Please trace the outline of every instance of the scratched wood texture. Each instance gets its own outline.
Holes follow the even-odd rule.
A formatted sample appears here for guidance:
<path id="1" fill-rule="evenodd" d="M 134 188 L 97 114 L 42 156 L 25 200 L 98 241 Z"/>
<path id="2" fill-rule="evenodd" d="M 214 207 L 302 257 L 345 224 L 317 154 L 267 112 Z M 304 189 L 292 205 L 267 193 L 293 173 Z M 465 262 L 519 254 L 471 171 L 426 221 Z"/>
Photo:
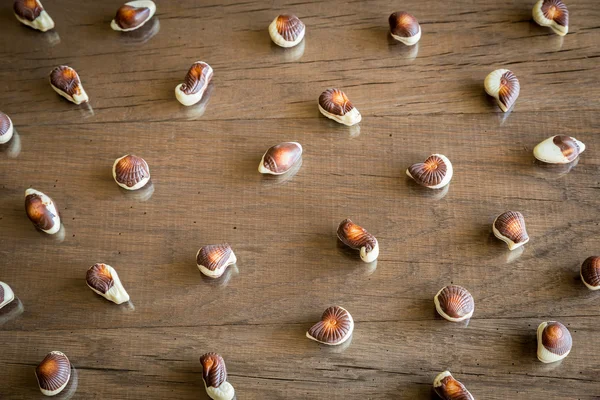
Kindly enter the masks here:
<path id="1" fill-rule="evenodd" d="M 447 368 L 479 399 L 600 399 L 600 294 L 588 291 L 577 276 L 582 259 L 600 252 L 600 157 L 599 8 L 595 0 L 568 0 L 572 31 L 563 39 L 530 21 L 533 0 L 377 1 L 159 1 L 156 19 L 141 32 L 123 36 L 108 27 L 120 1 L 44 1 L 58 27 L 46 35 L 21 26 L 13 17 L 9 0 L 0 7 L 0 109 L 12 117 L 19 136 L 0 148 L 0 279 L 11 285 L 20 300 L 0 313 L 0 399 L 42 399 L 32 371 L 51 349 L 66 352 L 78 372 L 60 399 L 206 399 L 198 357 L 207 351 L 222 353 L 239 399 L 430 399 L 433 376 Z M 325 348 L 303 336 L 325 308 L 336 303 L 348 309 L 357 321 L 351 344 L 343 349 Z M 62 240 L 37 232 L 24 215 L 23 192 L 30 185 L 52 196 L 61 210 L 65 234 Z M 542 139 L 559 133 L 575 136 L 589 147 L 572 170 L 536 165 L 531 150 Z M 404 175 L 405 168 L 437 151 L 450 157 L 456 172 L 446 195 L 420 189 Z M 264 151 L 273 144 L 298 140 L 305 148 L 302 168 L 291 180 L 266 179 L 255 170 Z M 558 320 L 569 326 L 575 342 L 571 355 L 560 364 L 545 365 L 536 360 L 536 326 L 544 320 Z M 465 285 L 475 297 L 476 310 L 468 326 L 446 322 L 436 315 L 432 297 L 448 283 Z M 335 228 L 348 216 L 378 236 L 382 253 L 376 265 L 368 265 L 336 243 Z M 116 267 L 134 306 L 115 306 L 96 295 L 84 285 L 85 270 L 98 261 Z M 521 80 L 521 95 L 512 114 L 502 114 L 482 90 L 484 76 L 500 66 L 512 69 Z M 206 101 L 186 109 L 175 100 L 173 90 L 196 59 L 210 63 L 216 71 Z M 127 153 L 142 155 L 150 164 L 153 185 L 139 193 L 124 193 L 111 179 L 113 159 Z M 202 277 L 194 262 L 199 246 L 229 241 L 238 256 L 237 270 L 216 282 Z M 319 116 L 316 100 L 327 87 L 343 88 L 363 115 L 363 123 L 352 129 Z M 509 208 L 525 213 L 531 239 L 522 253 L 512 253 L 490 233 L 493 217 Z M 46 81 L 50 69 L 63 63 L 76 68 L 91 99 L 89 106 L 75 106 L 57 96 Z M 278 12 L 295 12 L 307 24 L 307 36 L 299 49 L 283 50 L 271 44 L 266 28 Z M 404 8 L 421 21 L 423 36 L 417 47 L 409 49 L 387 37 L 387 15 Z"/>

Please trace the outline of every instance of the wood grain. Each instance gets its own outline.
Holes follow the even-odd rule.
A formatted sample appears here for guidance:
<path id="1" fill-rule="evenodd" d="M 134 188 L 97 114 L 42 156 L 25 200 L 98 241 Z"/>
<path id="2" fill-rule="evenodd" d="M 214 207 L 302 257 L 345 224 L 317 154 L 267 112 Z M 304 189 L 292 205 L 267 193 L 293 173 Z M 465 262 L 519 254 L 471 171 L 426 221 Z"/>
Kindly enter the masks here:
<path id="1" fill-rule="evenodd" d="M 600 10 L 593 0 L 569 0 L 571 32 L 563 39 L 530 21 L 533 1 L 407 1 L 395 6 L 386 1 L 159 1 L 155 23 L 161 30 L 148 40 L 111 31 L 109 24 L 120 2 L 44 1 L 57 26 L 54 33 L 41 34 L 18 24 L 8 3 L 0 7 L 0 109 L 12 117 L 21 144 L 0 145 L 0 280 L 9 283 L 20 300 L 0 314 L 1 399 L 42 399 L 32 371 L 51 349 L 65 352 L 77 370 L 76 383 L 59 397 L 79 399 L 206 399 L 198 356 L 211 350 L 224 356 L 238 399 L 431 399 L 434 375 L 448 368 L 479 399 L 600 399 L 600 295 L 587 290 L 579 278 L 579 264 L 590 255 L 598 255 L 600 90 L 599 73 Z M 357 323 L 350 347 L 328 349 L 303 337 L 325 308 L 336 303 L 349 310 Z M 29 185 L 52 196 L 60 209 L 66 233 L 62 241 L 35 231 L 23 211 L 23 193 Z M 535 164 L 531 150 L 541 140 L 558 133 L 574 136 L 588 145 L 578 164 L 568 172 Z M 287 182 L 263 177 L 255 170 L 266 148 L 283 141 L 298 141 L 304 146 L 303 167 Z M 537 361 L 535 330 L 540 321 L 557 319 L 569 327 L 574 339 L 573 351 L 561 364 L 547 366 Z M 456 173 L 445 197 L 416 186 L 403 171 L 436 151 L 451 158 Z M 432 296 L 449 282 L 465 286 L 475 297 L 475 313 L 468 326 L 448 323 L 436 315 Z M 357 253 L 340 247 L 334 234 L 338 223 L 348 216 L 379 238 L 381 252 L 376 267 L 363 264 Z M 85 271 L 97 261 L 116 267 L 134 307 L 112 305 L 85 287 Z M 111 178 L 112 161 L 128 152 L 144 157 L 151 167 L 152 187 L 139 193 L 124 193 Z M 237 269 L 218 282 L 203 278 L 195 265 L 195 253 L 204 244 L 230 242 L 238 258 Z M 206 61 L 216 70 L 206 101 L 186 109 L 175 100 L 173 90 L 196 60 Z M 503 115 L 483 91 L 483 78 L 500 66 L 512 69 L 521 81 L 521 94 L 512 113 Z M 360 126 L 347 128 L 318 115 L 317 96 L 329 86 L 342 88 L 364 116 Z M 287 11 L 297 14 L 308 26 L 302 55 L 272 45 L 266 29 L 276 14 Z M 494 217 L 510 208 L 524 213 L 531 239 L 519 256 L 490 234 Z M 72 105 L 52 92 L 46 75 L 60 63 L 76 68 L 90 97 L 89 107 Z M 387 37 L 387 17 L 400 6 L 420 19 L 423 35 L 417 49 L 408 49 Z"/>

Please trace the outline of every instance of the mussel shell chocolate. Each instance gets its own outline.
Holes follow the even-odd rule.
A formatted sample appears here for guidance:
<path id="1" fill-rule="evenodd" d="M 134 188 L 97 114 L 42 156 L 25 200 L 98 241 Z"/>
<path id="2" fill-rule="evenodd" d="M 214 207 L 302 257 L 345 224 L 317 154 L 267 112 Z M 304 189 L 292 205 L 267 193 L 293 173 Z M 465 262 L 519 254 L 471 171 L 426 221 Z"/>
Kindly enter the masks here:
<path id="1" fill-rule="evenodd" d="M 377 259 L 379 252 L 379 248 L 377 239 L 365 229 L 351 221 L 350 219 L 344 219 L 339 225 L 337 231 L 337 236 L 342 243 L 351 248 L 356 250 L 360 250 L 361 259 L 366 262 L 371 262 Z"/>
<path id="2" fill-rule="evenodd" d="M 12 121 L 8 115 L 0 111 L 0 144 L 4 144 L 11 140 L 13 136 L 13 132 L 14 130 Z"/>
<path id="3" fill-rule="evenodd" d="M 197 61 L 190 67 L 183 83 L 178 85 L 175 89 L 175 94 L 178 101 L 185 106 L 190 106 L 199 102 L 202 98 L 213 76 L 213 70 L 210 65 L 202 61 Z"/>
<path id="4" fill-rule="evenodd" d="M 218 278 L 223 274 L 227 267 L 237 262 L 236 257 L 230 245 L 226 244 L 219 244 L 215 245 L 207 245 L 199 249 L 196 256 L 197 266 L 204 275 L 214 278 Z"/>
<path id="5" fill-rule="evenodd" d="M 435 393 L 443 400 L 474 400 L 473 396 L 462 383 L 455 379 L 449 371 L 445 371 L 436 376 L 433 385 Z"/>
<path id="6" fill-rule="evenodd" d="M 484 87 L 487 94 L 496 99 L 497 103 L 503 112 L 507 112 L 515 104 L 520 92 L 520 84 L 516 76 L 512 71 L 505 69 L 499 69 L 490 73 L 486 78 L 484 82 Z"/>
<path id="7" fill-rule="evenodd" d="M 600 290 L 600 257 L 596 256 L 589 257 L 582 263 L 580 271 L 580 275 L 583 282 L 589 290 Z"/>
<path id="8" fill-rule="evenodd" d="M 532 14 L 535 22 L 542 26 L 549 27 L 556 33 L 561 36 L 565 36 L 568 32 L 569 24 L 569 12 L 565 3 L 561 0 L 539 0 L 534 6 Z"/>
<path id="9" fill-rule="evenodd" d="M 50 82 L 51 86 L 59 95 L 76 104 L 80 104 L 88 101 L 89 99 L 87 94 L 83 88 L 78 73 L 72 68 L 68 66 L 60 66 L 53 69 L 50 74 Z"/>
<path id="10" fill-rule="evenodd" d="M 427 158 L 424 162 L 414 164 L 407 169 L 406 174 L 421 185 L 433 189 L 439 189 L 444 187 L 449 184 L 453 176 L 453 167 L 449 159 L 445 156 L 441 154 L 433 154 Z"/>
<path id="11" fill-rule="evenodd" d="M 539 143 L 533 150 L 534 157 L 540 161 L 552 164 L 567 164 L 573 162 L 586 148 L 585 144 L 572 137 L 564 135 L 555 135 Z"/>
<path id="12" fill-rule="evenodd" d="M 15 0 L 13 6 L 14 14 L 18 21 L 32 28 L 45 32 L 54 28 L 55 25 L 52 19 L 46 11 L 39 0 Z"/>
<path id="13" fill-rule="evenodd" d="M 89 288 L 96 293 L 109 300 L 117 304 L 121 304 L 125 302 L 129 301 L 130 297 L 124 288 L 116 271 L 110 265 L 102 263 L 97 263 L 88 269 L 86 276 L 86 282 Z"/>
<path id="14" fill-rule="evenodd" d="M 463 287 L 456 285 L 448 285 L 441 289 L 434 298 L 434 302 L 438 313 L 444 318 L 453 322 L 459 322 L 471 318 L 474 311 L 474 301 L 473 297 L 468 290 Z"/>
<path id="15" fill-rule="evenodd" d="M 321 320 L 311 327 L 307 333 L 307 337 L 320 343 L 328 345 L 338 345 L 343 343 L 349 339 L 354 329 L 354 322 L 352 317 L 347 310 L 339 306 L 333 306 L 326 309 L 322 315 Z"/>
<path id="16" fill-rule="evenodd" d="M 58 351 L 53 351 L 48 354 L 36 368 L 35 372 L 40 390 L 45 396 L 53 396 L 59 393 L 65 388 L 69 381 L 71 374 L 71 365 L 66 355 Z"/>
<path id="17" fill-rule="evenodd" d="M 417 19 L 409 13 L 403 12 L 396 12 L 390 15 L 389 20 L 390 32 L 393 38 L 409 46 L 416 44 L 420 40 L 421 34 L 421 28 Z"/>
<path id="18" fill-rule="evenodd" d="M 304 37 L 306 29 L 304 24 L 296 15 L 287 15 L 283 14 L 276 17 L 269 26 L 269 33 L 271 38 L 274 43 L 281 47 L 289 48 L 297 45 Z"/>
<path id="19" fill-rule="evenodd" d="M 527 232 L 523 215 L 519 212 L 511 211 L 507 211 L 497 217 L 493 224 L 493 232 L 496 237 L 506 243 L 511 251 L 525 244 L 530 240 Z"/>
<path id="20" fill-rule="evenodd" d="M 28 217 L 37 228 L 48 234 L 56 234 L 60 229 L 60 217 L 55 204 L 51 198 L 45 194 L 34 189 L 30 188 L 25 191 L 25 209 Z"/>
<path id="21" fill-rule="evenodd" d="M 266 151 L 262 158 L 258 168 L 258 172 L 265 174 L 280 175 L 287 172 L 298 163 L 302 156 L 303 148 L 298 142 L 285 142 L 277 145 L 273 146 Z"/>
<path id="22" fill-rule="evenodd" d="M 319 110 L 324 116 L 342 124 L 350 126 L 354 125 L 360 122 L 362 118 L 360 113 L 350 101 L 344 92 L 338 89 L 332 88 L 324 91 L 319 98 Z"/>
<path id="23" fill-rule="evenodd" d="M 136 190 L 141 188 L 147 184 L 150 179 L 150 171 L 147 162 L 142 158 L 135 155 L 126 155 L 119 158 L 113 163 L 113 178 L 118 185 L 128 190 Z"/>
<path id="24" fill-rule="evenodd" d="M 554 321 L 550 321 L 548 322 L 542 322 L 539 326 L 537 331 L 538 343 L 538 348 L 537 355 L 539 360 L 545 363 L 549 363 L 559 361 L 568 356 L 572 348 L 572 337 L 568 329 L 562 323 Z"/>
<path id="25" fill-rule="evenodd" d="M 114 19 L 111 21 L 111 27 L 113 30 L 126 32 L 135 30 L 141 27 L 153 17 L 156 11 L 156 6 L 154 2 L 149 0 L 139 0 L 126 3 L 118 9 Z"/>
<path id="26" fill-rule="evenodd" d="M 5 283 L 0 281 L 0 309 L 12 302 L 15 298 L 14 293 L 9 285 Z"/>

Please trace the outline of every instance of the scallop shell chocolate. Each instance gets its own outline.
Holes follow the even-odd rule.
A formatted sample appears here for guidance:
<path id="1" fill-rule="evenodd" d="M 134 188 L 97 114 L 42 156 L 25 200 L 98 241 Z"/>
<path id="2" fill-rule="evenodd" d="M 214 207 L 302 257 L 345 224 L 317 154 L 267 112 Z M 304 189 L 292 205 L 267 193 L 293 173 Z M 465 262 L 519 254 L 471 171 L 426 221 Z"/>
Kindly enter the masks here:
<path id="1" fill-rule="evenodd" d="M 89 101 L 89 98 L 83 87 L 79 76 L 75 70 L 68 66 L 60 66 L 53 69 L 50 74 L 50 83 L 52 88 L 60 95 L 70 101 L 78 105 Z"/>
<path id="2" fill-rule="evenodd" d="M 88 269 L 86 276 L 86 282 L 89 288 L 97 294 L 117 304 L 121 304 L 130 300 L 130 298 L 123 286 L 116 271 L 110 265 L 102 263 L 97 263 Z"/>
<path id="3" fill-rule="evenodd" d="M 498 105 L 503 112 L 507 112 L 515 104 L 520 92 L 520 84 L 516 76 L 512 71 L 505 69 L 499 69 L 490 73 L 486 78 L 484 82 L 484 87 L 487 94 L 496 99 Z"/>
<path id="4" fill-rule="evenodd" d="M 421 29 L 418 20 L 410 14 L 405 12 L 395 12 L 389 16 L 389 23 L 391 36 L 396 40 L 401 42 L 408 46 L 414 45 L 421 39 Z"/>
<path id="5" fill-rule="evenodd" d="M 475 400 L 473 396 L 462 383 L 455 379 L 449 371 L 445 371 L 436 376 L 433 383 L 435 393 L 443 400 Z"/>
<path id="6" fill-rule="evenodd" d="M 453 176 L 453 168 L 449 159 L 445 156 L 441 154 L 433 154 L 427 158 L 424 162 L 414 164 L 407 169 L 406 174 L 421 185 L 431 189 L 439 189 L 444 187 L 449 184 Z"/>
<path id="7" fill-rule="evenodd" d="M 111 28 L 116 31 L 129 32 L 138 29 L 148 22 L 154 15 L 156 11 L 156 6 L 153 1 L 145 0 L 126 2 L 124 5 L 120 7 L 111 23 Z"/>
<path id="8" fill-rule="evenodd" d="M 572 137 L 564 135 L 555 135 L 543 141 L 536 146 L 533 151 L 534 157 L 540 161 L 552 164 L 567 164 L 575 160 L 586 148 L 585 144 Z"/>
<path id="9" fill-rule="evenodd" d="M 474 301 L 473 297 L 468 290 L 463 287 L 456 285 L 449 285 L 441 289 L 434 298 L 435 307 L 440 316 L 449 321 L 454 322 L 458 322 L 466 320 L 472 317 L 474 310 Z"/>
<path id="10" fill-rule="evenodd" d="M 496 237 L 506 243 L 510 250 L 514 250 L 524 245 L 530 240 L 526 230 L 525 221 L 523 215 L 519 212 L 511 211 L 507 211 L 497 217 L 493 224 L 493 232 Z"/>
<path id="11" fill-rule="evenodd" d="M 596 290 L 600 290 L 600 257 L 596 256 L 589 257 L 582 263 L 580 271 L 580 276 L 583 282 L 587 288 L 594 291 Z"/>
<path id="12" fill-rule="evenodd" d="M 213 76 L 213 68 L 208 64 L 201 61 L 196 61 L 190 68 L 185 78 L 184 83 L 179 84 L 175 89 L 175 94 L 178 101 L 185 106 L 190 106 L 199 102 L 202 98 Z"/>
<path id="13" fill-rule="evenodd" d="M 227 372 L 225 363 L 222 357 L 216 353 L 206 353 L 200 357 L 200 362 L 202 366 L 202 377 L 206 391 L 209 397 L 214 400 L 229 400 L 233 399 L 235 395 L 235 391 L 232 385 L 227 380 Z"/>
<path id="14" fill-rule="evenodd" d="M 117 184 L 123 188 L 129 190 L 136 190 L 145 186 L 150 179 L 150 171 L 148 165 L 144 159 L 135 155 L 126 155 L 115 160 L 112 170 L 114 179 Z"/>
<path id="15" fill-rule="evenodd" d="M 0 281 L 0 309 L 1 309 L 13 301 L 15 297 L 13 291 L 9 285 L 5 283 Z"/>
<path id="16" fill-rule="evenodd" d="M 43 193 L 34 189 L 30 188 L 25 191 L 25 209 L 28 217 L 35 226 L 42 231 L 49 234 L 56 234 L 60 229 L 61 222 L 60 217 L 54 202 L 50 197 Z"/>
<path id="17" fill-rule="evenodd" d="M 68 384 L 71 374 L 71 365 L 66 355 L 59 351 L 53 351 L 48 354 L 36 368 L 35 372 L 39 387 L 42 393 L 47 396 L 54 396 L 61 392 Z"/>
<path id="18" fill-rule="evenodd" d="M 560 0 L 539 0 L 534 6 L 532 13 L 534 21 L 538 24 L 545 27 L 550 27 L 557 35 L 564 36 L 568 33 L 569 17 L 569 13 L 566 5 Z"/>
<path id="19" fill-rule="evenodd" d="M 538 347 L 537 356 L 540 361 L 544 363 L 550 363 L 562 360 L 567 357 L 571 350 L 572 346 L 572 337 L 569 331 L 564 325 L 559 322 L 553 321 L 543 322 L 539 325 L 537 331 Z"/>
<path id="20" fill-rule="evenodd" d="M 296 15 L 278 15 L 269 26 L 269 33 L 272 40 L 278 46 L 286 48 L 293 47 L 300 43 L 304 37 L 306 29 L 304 24 Z"/>
<path id="21" fill-rule="evenodd" d="M 311 327 L 305 335 L 310 339 L 326 345 L 339 345 L 345 342 L 351 337 L 354 327 L 354 322 L 352 317 L 347 310 L 339 306 L 333 306 L 326 309 L 322 315 L 321 320 Z"/>
<path id="22" fill-rule="evenodd" d="M 201 272 L 205 275 L 212 278 L 218 278 L 224 273 L 227 267 L 236 263 L 237 261 L 236 257 L 230 245 L 226 244 L 218 244 L 216 245 L 210 245 L 204 246 L 198 250 L 196 257 L 197 265 Z"/>
<path id="23" fill-rule="evenodd" d="M 4 144 L 11 140 L 13 136 L 14 127 L 12 121 L 8 115 L 0 111 L 0 144 Z"/>
<path id="24" fill-rule="evenodd" d="M 342 243 L 351 248 L 360 251 L 360 256 L 363 261 L 369 263 L 375 261 L 379 254 L 379 248 L 377 239 L 365 229 L 351 221 L 350 219 L 344 219 L 339 225 L 337 231 L 337 236 Z"/>
<path id="25" fill-rule="evenodd" d="M 13 5 L 13 9 L 15 16 L 19 22 L 34 29 L 44 32 L 54 28 L 55 24 L 49 14 L 47 13 L 39 0 L 16 0 Z"/>
<path id="26" fill-rule="evenodd" d="M 321 94 L 319 98 L 319 110 L 324 116 L 337 122 L 349 126 L 355 125 L 360 122 L 362 118 L 360 112 L 353 105 L 343 91 L 334 88 L 332 89 L 328 89 Z"/>
<path id="27" fill-rule="evenodd" d="M 301 145 L 296 142 L 284 142 L 268 149 L 263 156 L 259 165 L 258 171 L 263 174 L 281 175 L 287 172 L 299 162 L 301 158 L 303 150 Z"/>

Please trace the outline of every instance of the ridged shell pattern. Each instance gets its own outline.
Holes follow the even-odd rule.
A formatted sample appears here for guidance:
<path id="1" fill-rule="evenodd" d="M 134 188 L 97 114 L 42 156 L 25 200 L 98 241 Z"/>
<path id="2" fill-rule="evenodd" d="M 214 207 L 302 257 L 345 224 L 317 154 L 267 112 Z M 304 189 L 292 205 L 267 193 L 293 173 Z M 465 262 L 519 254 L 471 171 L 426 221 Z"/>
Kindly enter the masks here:
<path id="1" fill-rule="evenodd" d="M 310 336 L 321 342 L 329 344 L 336 344 L 346 337 L 352 328 L 353 322 L 351 317 L 348 311 L 338 306 L 332 306 L 325 310 L 320 321 L 311 327 L 308 332 Z"/>
<path id="2" fill-rule="evenodd" d="M 462 383 L 456 380 L 448 371 L 445 376 L 441 379 L 436 378 L 436 382 L 434 382 L 434 390 L 439 397 L 443 400 L 474 400 L 474 398 L 470 392 L 466 388 Z"/>
<path id="3" fill-rule="evenodd" d="M 445 314 L 453 318 L 461 318 L 473 312 L 474 308 L 474 302 L 473 297 L 468 290 L 463 287 L 456 285 L 450 285 L 443 288 L 437 297 L 440 307 Z"/>
<path id="4" fill-rule="evenodd" d="M 151 10 L 146 7 L 136 7 L 126 4 L 119 8 L 115 16 L 114 21 L 123 29 L 131 29 L 136 27 L 142 24 L 147 21 L 151 14 Z"/>
<path id="5" fill-rule="evenodd" d="M 414 36 L 418 34 L 420 29 L 419 23 L 415 17 L 405 12 L 396 12 L 391 14 L 389 18 L 390 31 L 393 35 L 401 37 L 410 37 Z"/>
<path id="6" fill-rule="evenodd" d="M 281 174 L 286 172 L 290 169 L 300 160 L 302 153 L 302 146 L 295 142 L 285 142 L 269 148 L 262 158 L 262 166 L 267 170 L 274 174 Z"/>
<path id="7" fill-rule="evenodd" d="M 562 324 L 560 322 L 552 321 L 545 327 L 542 333 L 542 343 L 545 348 L 552 353 L 560 356 L 570 352 L 572 345 L 572 338 L 570 333 L 566 327 Z"/>
<path id="8" fill-rule="evenodd" d="M 325 90 L 320 96 L 319 99 L 319 105 L 326 111 L 332 114 L 340 116 L 344 115 L 349 112 L 354 108 L 353 104 L 351 103 L 344 92 L 338 89 L 333 88 Z"/>
<path id="9" fill-rule="evenodd" d="M 34 225 L 40 229 L 46 231 L 54 227 L 55 222 L 54 220 L 56 216 L 49 208 L 41 195 L 36 193 L 32 193 L 27 195 L 25 199 L 25 207 L 27 215 Z"/>
<path id="10" fill-rule="evenodd" d="M 545 18 L 553 21 L 559 25 L 566 27 L 569 21 L 569 13 L 567 8 L 565 4 L 560 0 L 544 0 L 541 6 L 541 10 Z"/>
<path id="11" fill-rule="evenodd" d="M 8 132 L 12 125 L 10 118 L 5 113 L 1 112 L 0 112 L 0 137 L 4 135 Z M 2 142 L 1 138 L 0 140 L 0 144 Z"/>
<path id="12" fill-rule="evenodd" d="M 60 66 L 55 68 L 51 72 L 50 77 L 50 81 L 52 85 L 72 97 L 75 95 L 81 94 L 81 82 L 79 77 L 76 71 L 72 68 L 68 66 Z"/>
<path id="13" fill-rule="evenodd" d="M 210 82 L 213 76 L 213 70 L 206 62 L 198 61 L 193 64 L 189 70 L 181 87 L 181 90 L 187 95 L 195 94 L 204 89 Z"/>
<path id="14" fill-rule="evenodd" d="M 197 255 L 197 264 L 206 267 L 209 271 L 214 271 L 224 266 L 229 259 L 232 253 L 232 249 L 230 245 L 226 244 L 220 244 L 216 245 L 208 245 L 201 248 Z"/>
<path id="15" fill-rule="evenodd" d="M 501 235 L 509 239 L 516 244 L 525 242 L 529 240 L 529 237 L 526 230 L 525 221 L 523 216 L 520 212 L 508 211 L 498 216 L 494 223 L 494 226 Z"/>
<path id="16" fill-rule="evenodd" d="M 133 155 L 127 155 L 116 162 L 113 172 L 115 180 L 119 183 L 124 185 L 130 188 L 134 187 L 144 180 L 149 179 L 150 177 L 150 173 L 148 165 L 143 158 Z"/>
<path id="17" fill-rule="evenodd" d="M 585 283 L 590 286 L 594 288 L 600 288 L 600 257 L 596 256 L 592 256 L 587 258 L 583 263 L 581 267 L 581 276 Z"/>
<path id="18" fill-rule="evenodd" d="M 71 365 L 65 354 L 57 351 L 53 351 L 48 354 L 36 368 L 36 375 L 40 389 L 53 392 L 61 388 L 69 381 L 71 372 Z"/>
<path id="19" fill-rule="evenodd" d="M 16 0 L 14 3 L 13 8 L 16 15 L 25 20 L 34 21 L 41 13 L 44 10 L 41 4 L 36 0 Z"/>
<path id="20" fill-rule="evenodd" d="M 277 31 L 283 38 L 285 40 L 289 42 L 294 42 L 305 28 L 304 24 L 297 16 L 293 15 L 279 15 L 277 18 L 276 25 Z"/>
<path id="21" fill-rule="evenodd" d="M 444 179 L 448 171 L 448 167 L 443 159 L 437 155 L 431 155 L 422 163 L 417 163 L 409 167 L 409 173 L 416 182 L 424 186 L 431 187 L 439 185 Z"/>
<path id="22" fill-rule="evenodd" d="M 109 269 L 106 265 L 101 263 L 97 263 L 90 268 L 87 272 L 86 277 L 87 284 L 94 289 L 102 293 L 106 294 L 114 285 L 114 281 L 111 273 Z"/>
<path id="23" fill-rule="evenodd" d="M 576 159 L 580 153 L 580 149 L 579 145 L 576 140 L 569 136 L 563 135 L 556 135 L 553 139 L 553 143 L 559 148 L 566 159 L 570 162 Z"/>
<path id="24" fill-rule="evenodd" d="M 341 242 L 353 249 L 360 249 L 365 246 L 367 254 L 375 247 L 377 242 L 375 237 L 363 228 L 360 226 L 354 223 L 349 219 L 344 219 L 339 225 L 337 231 L 337 235 Z"/>
<path id="25" fill-rule="evenodd" d="M 205 354 L 200 357 L 200 362 L 202 365 L 203 370 L 202 375 L 204 381 L 207 387 L 211 387 L 218 388 L 221 384 L 227 380 L 227 373 L 225 363 L 222 357 L 218 354 L 210 352 Z"/>
<path id="26" fill-rule="evenodd" d="M 511 71 L 507 71 L 502 75 L 500 79 L 500 83 L 498 95 L 498 100 L 504 105 L 506 109 L 510 109 L 517 99 L 519 95 L 520 91 L 520 84 L 515 74 Z"/>

